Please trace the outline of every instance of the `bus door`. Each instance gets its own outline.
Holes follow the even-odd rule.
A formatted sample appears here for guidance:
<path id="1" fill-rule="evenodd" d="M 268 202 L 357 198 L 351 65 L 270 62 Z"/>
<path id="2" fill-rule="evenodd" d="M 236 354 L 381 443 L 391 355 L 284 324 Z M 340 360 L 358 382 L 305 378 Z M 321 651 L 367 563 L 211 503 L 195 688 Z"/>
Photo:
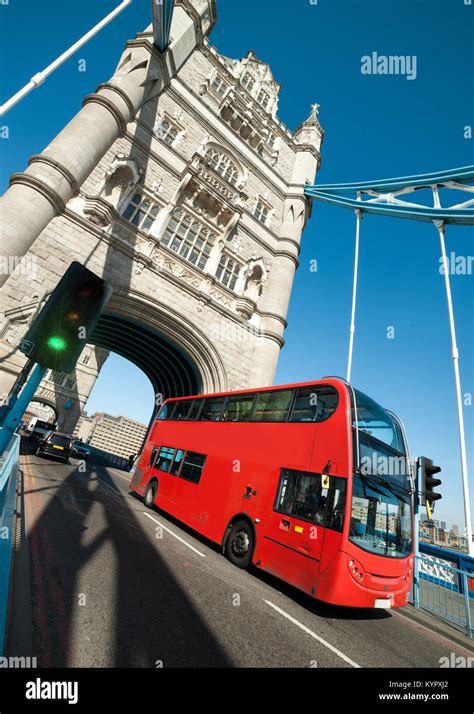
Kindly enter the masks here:
<path id="1" fill-rule="evenodd" d="M 318 579 L 324 531 L 324 523 L 327 499 L 326 477 L 319 474 L 287 469 L 282 469 L 274 508 L 269 517 L 268 524 L 264 538 L 265 542 L 262 564 L 265 569 L 310 594 L 315 594 Z"/>
<path id="2" fill-rule="evenodd" d="M 337 566 L 336 560 L 342 544 L 342 534 L 345 515 L 347 478 L 330 475 L 323 477 L 323 493 L 326 499 L 324 519 L 324 531 L 322 535 L 320 565 L 317 589 L 315 594 L 330 587 L 334 575 L 332 566 Z"/>

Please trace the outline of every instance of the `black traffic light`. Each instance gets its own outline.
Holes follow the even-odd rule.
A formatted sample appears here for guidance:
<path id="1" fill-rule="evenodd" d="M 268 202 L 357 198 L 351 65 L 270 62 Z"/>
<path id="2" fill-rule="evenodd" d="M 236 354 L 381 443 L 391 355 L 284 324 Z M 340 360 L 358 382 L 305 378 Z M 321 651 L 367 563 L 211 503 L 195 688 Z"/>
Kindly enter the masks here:
<path id="1" fill-rule="evenodd" d="M 426 457 L 420 457 L 420 480 L 422 499 L 422 503 L 426 506 L 429 519 L 434 509 L 434 505 L 436 501 L 442 498 L 442 495 L 434 491 L 434 488 L 438 487 L 442 482 L 440 479 L 434 478 L 434 475 L 441 472 L 441 467 L 434 465 L 432 460 Z"/>
<path id="2" fill-rule="evenodd" d="M 28 330 L 20 345 L 20 350 L 41 366 L 68 373 L 72 371 L 99 318 L 106 306 L 112 294 L 112 287 L 102 279 L 75 260 L 69 267 L 52 293 L 45 305 Z"/>

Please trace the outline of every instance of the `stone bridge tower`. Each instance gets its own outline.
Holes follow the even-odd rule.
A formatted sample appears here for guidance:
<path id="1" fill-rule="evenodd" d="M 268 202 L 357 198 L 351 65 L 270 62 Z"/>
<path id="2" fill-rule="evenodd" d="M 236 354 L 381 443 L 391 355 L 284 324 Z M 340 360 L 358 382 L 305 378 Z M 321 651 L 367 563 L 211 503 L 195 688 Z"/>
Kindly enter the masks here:
<path id="1" fill-rule="evenodd" d="M 72 260 L 78 260 L 114 284 L 114 296 L 90 340 L 91 344 L 124 355 L 147 373 L 158 395 L 170 396 L 271 384 L 280 352 L 301 237 L 311 209 L 303 194 L 305 183 L 313 183 L 319 165 L 322 134 L 315 104 L 310 116 L 293 134 L 277 117 L 279 88 L 268 66 L 251 52 L 241 60 L 228 59 L 210 45 L 207 36 L 216 22 L 215 0 L 176 0 L 169 50 L 162 55 L 153 45 L 152 26 L 128 42 L 113 77 L 85 99 L 81 110 L 40 155 L 32 156 L 26 171 L 12 175 L 9 189 L 0 201 L 0 214 L 3 220 L 2 255 L 10 256 L 11 272 L 1 276 L 0 392 L 6 392 L 25 361 L 16 348 L 28 325 Z M 59 417 L 62 428 L 72 429 L 84 405 L 80 393 L 73 408 Z"/>

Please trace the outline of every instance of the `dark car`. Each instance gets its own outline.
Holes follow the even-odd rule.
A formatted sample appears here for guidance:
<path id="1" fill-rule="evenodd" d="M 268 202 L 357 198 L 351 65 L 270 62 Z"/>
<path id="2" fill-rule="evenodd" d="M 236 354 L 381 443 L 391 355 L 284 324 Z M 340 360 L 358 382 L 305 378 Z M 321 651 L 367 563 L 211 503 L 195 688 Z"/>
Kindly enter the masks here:
<path id="1" fill-rule="evenodd" d="M 80 440 L 74 440 L 72 444 L 72 449 L 71 456 L 81 458 L 87 460 L 91 453 L 90 448 Z"/>
<path id="2" fill-rule="evenodd" d="M 72 451 L 72 438 L 70 435 L 57 432 L 50 432 L 40 441 L 35 454 L 39 456 L 46 455 L 50 455 L 61 459 L 67 463 Z"/>

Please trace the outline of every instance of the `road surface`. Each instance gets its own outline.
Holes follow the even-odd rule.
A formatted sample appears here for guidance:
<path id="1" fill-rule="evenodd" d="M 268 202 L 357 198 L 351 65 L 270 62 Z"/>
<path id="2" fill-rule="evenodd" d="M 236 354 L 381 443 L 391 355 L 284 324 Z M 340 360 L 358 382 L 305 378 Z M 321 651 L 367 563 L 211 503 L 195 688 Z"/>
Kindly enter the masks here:
<path id="1" fill-rule="evenodd" d="M 129 474 L 90 463 L 81 471 L 81 462 L 72 460 L 69 465 L 23 452 L 19 529 L 20 548 L 15 559 L 13 608 L 9 644 L 9 654 L 37 656 L 38 666 L 131 667 L 440 667 L 440 659 L 451 654 L 472 655 L 463 648 L 413 622 L 397 612 L 338 608 L 319 603 L 262 571 L 240 571 L 223 557 L 219 549 L 160 511 L 145 509 L 140 499 L 129 491 Z M 26 440 L 22 452 L 28 451 Z"/>

